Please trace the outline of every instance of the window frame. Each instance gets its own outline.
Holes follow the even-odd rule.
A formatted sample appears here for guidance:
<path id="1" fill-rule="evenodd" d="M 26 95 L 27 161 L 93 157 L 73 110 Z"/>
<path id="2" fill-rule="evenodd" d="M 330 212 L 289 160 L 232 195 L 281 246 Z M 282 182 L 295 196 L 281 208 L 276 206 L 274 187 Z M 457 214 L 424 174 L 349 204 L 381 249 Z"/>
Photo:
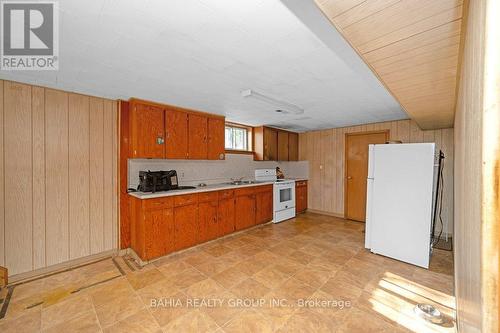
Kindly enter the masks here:
<path id="1" fill-rule="evenodd" d="M 246 130 L 247 134 L 247 150 L 225 148 L 225 152 L 227 153 L 244 154 L 253 154 L 253 127 L 241 124 L 229 122 L 225 122 L 225 130 L 227 126 L 228 127 L 235 128 L 240 128 Z"/>

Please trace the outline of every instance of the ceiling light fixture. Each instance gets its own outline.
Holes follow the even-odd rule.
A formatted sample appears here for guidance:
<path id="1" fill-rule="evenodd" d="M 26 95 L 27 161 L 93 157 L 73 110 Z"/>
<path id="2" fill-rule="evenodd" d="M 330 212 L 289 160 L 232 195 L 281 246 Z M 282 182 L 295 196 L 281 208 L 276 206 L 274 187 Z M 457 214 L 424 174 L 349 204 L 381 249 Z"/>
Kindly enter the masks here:
<path id="1" fill-rule="evenodd" d="M 268 96 L 262 94 L 250 89 L 248 89 L 241 92 L 242 97 L 249 98 L 253 98 L 273 105 L 278 108 L 274 111 L 281 113 L 302 114 L 304 113 L 304 109 L 290 103 L 278 100 Z"/>

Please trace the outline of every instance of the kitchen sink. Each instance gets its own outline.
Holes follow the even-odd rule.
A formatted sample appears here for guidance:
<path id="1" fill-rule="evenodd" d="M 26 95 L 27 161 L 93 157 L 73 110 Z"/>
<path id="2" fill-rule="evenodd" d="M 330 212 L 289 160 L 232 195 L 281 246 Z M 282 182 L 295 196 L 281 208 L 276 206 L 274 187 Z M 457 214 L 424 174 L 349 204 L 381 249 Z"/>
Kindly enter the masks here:
<path id="1" fill-rule="evenodd" d="M 258 183 L 254 180 L 237 180 L 227 183 L 230 185 L 245 185 Z"/>

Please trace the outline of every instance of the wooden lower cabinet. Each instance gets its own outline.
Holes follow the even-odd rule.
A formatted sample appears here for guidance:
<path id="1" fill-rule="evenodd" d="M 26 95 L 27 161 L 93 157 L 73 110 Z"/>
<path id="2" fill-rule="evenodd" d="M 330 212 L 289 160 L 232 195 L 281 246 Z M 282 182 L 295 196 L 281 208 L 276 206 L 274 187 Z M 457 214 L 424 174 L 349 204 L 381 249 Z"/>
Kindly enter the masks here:
<path id="1" fill-rule="evenodd" d="M 216 238 L 219 236 L 218 217 L 218 201 L 212 201 L 210 202 L 205 202 L 199 203 L 198 210 L 198 223 L 199 227 L 197 240 L 199 244 Z"/>
<path id="2" fill-rule="evenodd" d="M 248 228 L 255 225 L 256 217 L 256 195 L 254 194 L 245 195 L 237 196 L 235 202 L 235 229 L 240 230 Z"/>
<path id="3" fill-rule="evenodd" d="M 146 212 L 144 221 L 145 225 L 145 233 L 152 236 L 145 239 L 145 254 L 147 259 L 151 259 L 163 256 L 174 251 L 174 246 L 172 239 L 174 234 L 173 209 L 169 209 L 151 210 Z"/>
<path id="4" fill-rule="evenodd" d="M 256 193 L 256 219 L 255 224 L 263 224 L 268 222 L 273 219 L 273 190 L 272 186 L 264 191 Z"/>
<path id="5" fill-rule="evenodd" d="M 218 208 L 218 236 L 220 237 L 235 232 L 235 199 L 231 197 L 227 199 L 219 199 Z"/>
<path id="6" fill-rule="evenodd" d="M 308 204 L 308 190 L 307 181 L 297 181 L 296 184 L 296 214 L 304 212 L 307 208 Z"/>
<path id="7" fill-rule="evenodd" d="M 146 261 L 163 256 L 175 251 L 183 249 L 227 235 L 253 226 L 271 221 L 273 216 L 273 192 L 272 185 L 262 185 L 264 186 L 246 187 L 234 190 L 224 190 L 194 194 L 188 194 L 142 200 L 134 197 L 131 198 L 130 214 L 131 222 L 131 246 L 141 259 Z"/>
<path id="8" fill-rule="evenodd" d="M 171 198 L 163 198 L 148 200 L 142 200 L 135 198 L 131 198 L 130 203 L 131 231 L 131 246 L 143 260 L 149 260 L 163 256 L 175 250 L 174 245 L 174 229 L 173 206 L 173 199 Z"/>
<path id="9" fill-rule="evenodd" d="M 174 246 L 175 250 L 178 250 L 193 246 L 197 244 L 198 232 L 198 203 L 184 206 L 176 207 L 174 209 Z"/>

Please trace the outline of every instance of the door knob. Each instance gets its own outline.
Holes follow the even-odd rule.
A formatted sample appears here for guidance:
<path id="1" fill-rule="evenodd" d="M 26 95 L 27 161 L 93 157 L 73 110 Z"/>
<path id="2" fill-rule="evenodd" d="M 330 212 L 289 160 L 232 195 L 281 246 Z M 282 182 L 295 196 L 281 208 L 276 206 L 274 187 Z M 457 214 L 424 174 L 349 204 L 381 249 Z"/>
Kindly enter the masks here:
<path id="1" fill-rule="evenodd" d="M 347 179 L 350 180 L 353 178 L 350 176 L 348 176 Z"/>

